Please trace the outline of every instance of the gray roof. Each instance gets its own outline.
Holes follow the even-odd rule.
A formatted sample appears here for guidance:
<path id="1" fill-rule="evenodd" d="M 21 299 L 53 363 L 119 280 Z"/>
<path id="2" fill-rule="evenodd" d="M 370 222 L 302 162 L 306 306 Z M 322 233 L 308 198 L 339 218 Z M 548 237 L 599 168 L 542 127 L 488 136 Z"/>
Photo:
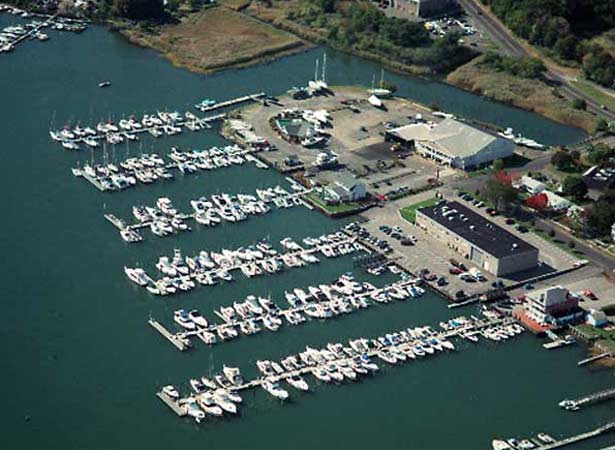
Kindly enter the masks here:
<path id="1" fill-rule="evenodd" d="M 418 212 L 423 214 L 483 251 L 498 258 L 516 253 L 539 252 L 536 248 L 503 228 L 456 201 L 441 203 L 437 205 L 418 209 Z"/>
<path id="2" fill-rule="evenodd" d="M 348 172 L 339 172 L 336 177 L 335 182 L 337 184 L 344 187 L 349 190 L 353 188 L 356 185 L 362 183 L 354 177 L 355 176 Z"/>
<path id="3" fill-rule="evenodd" d="M 513 147 L 513 143 L 507 140 L 488 133 L 464 123 L 450 118 L 448 118 L 432 127 L 425 125 L 421 126 L 414 124 L 392 130 L 392 132 L 403 139 L 429 142 L 438 146 L 440 150 L 453 157 L 465 158 L 473 155 L 479 152 L 486 147 L 497 141 L 499 145 L 503 145 Z"/>

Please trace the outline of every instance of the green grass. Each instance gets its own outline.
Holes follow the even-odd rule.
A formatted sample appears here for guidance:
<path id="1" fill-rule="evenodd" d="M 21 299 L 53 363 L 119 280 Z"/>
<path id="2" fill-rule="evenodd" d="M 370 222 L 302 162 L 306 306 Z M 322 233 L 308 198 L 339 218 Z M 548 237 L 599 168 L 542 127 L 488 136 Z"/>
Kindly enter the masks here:
<path id="1" fill-rule="evenodd" d="M 597 88 L 585 82 L 581 81 L 572 81 L 572 84 L 577 88 L 593 98 L 600 104 L 605 106 L 611 110 L 615 112 L 615 97 L 610 96 L 604 93 Z"/>
<path id="2" fill-rule="evenodd" d="M 420 208 L 432 206 L 436 204 L 440 200 L 434 197 L 403 208 L 399 210 L 401 215 L 406 221 L 413 223 L 415 222 L 416 214 L 416 210 Z"/>
<path id="3" fill-rule="evenodd" d="M 346 203 L 341 203 L 337 205 L 328 205 L 321 199 L 317 193 L 311 192 L 305 196 L 311 201 L 319 206 L 331 214 L 335 214 L 358 210 L 362 207 L 356 202 Z"/>

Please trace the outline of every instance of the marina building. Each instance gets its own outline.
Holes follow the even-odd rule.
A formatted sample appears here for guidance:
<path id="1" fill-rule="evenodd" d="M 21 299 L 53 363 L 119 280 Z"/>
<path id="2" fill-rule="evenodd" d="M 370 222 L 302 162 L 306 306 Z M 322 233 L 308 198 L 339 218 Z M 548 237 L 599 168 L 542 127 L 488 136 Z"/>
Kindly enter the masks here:
<path id="1" fill-rule="evenodd" d="M 351 202 L 360 200 L 366 197 L 367 192 L 365 183 L 358 181 L 352 174 L 345 172 L 340 172 L 332 185 L 328 186 L 326 189 L 328 195 L 332 200 L 340 202 Z"/>
<path id="2" fill-rule="evenodd" d="M 534 195 L 538 194 L 546 190 L 547 186 L 543 183 L 530 177 L 526 176 L 522 176 L 518 183 L 517 183 L 516 187 L 521 188 L 528 192 L 529 194 Z"/>
<path id="3" fill-rule="evenodd" d="M 512 155 L 516 145 L 509 140 L 493 135 L 452 118 L 448 118 L 435 125 L 423 124 L 412 124 L 389 130 L 385 136 L 385 140 L 398 142 L 407 149 L 414 150 L 424 157 L 435 160 L 443 164 L 460 169 L 466 170 L 491 163 L 495 159 L 505 158 Z"/>
<path id="4" fill-rule="evenodd" d="M 458 202 L 441 202 L 436 205 L 416 210 L 416 224 L 422 228 L 428 233 L 482 269 L 497 276 L 501 276 L 535 268 L 538 263 L 538 249 Z"/>
<path id="5" fill-rule="evenodd" d="M 585 314 L 583 310 L 579 308 L 579 301 L 578 297 L 570 294 L 569 291 L 561 286 L 555 286 L 532 292 L 526 296 L 525 312 L 529 318 L 542 325 L 553 325 L 558 326 L 582 320 Z"/>

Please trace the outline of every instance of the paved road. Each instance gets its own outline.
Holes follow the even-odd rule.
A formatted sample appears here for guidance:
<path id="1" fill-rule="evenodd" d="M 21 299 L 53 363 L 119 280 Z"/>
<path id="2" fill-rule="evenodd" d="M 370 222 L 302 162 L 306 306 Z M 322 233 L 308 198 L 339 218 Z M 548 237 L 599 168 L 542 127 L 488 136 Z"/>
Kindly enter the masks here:
<path id="1" fill-rule="evenodd" d="M 501 23 L 492 16 L 490 12 L 480 4 L 478 0 L 459 0 L 460 4 L 479 26 L 487 31 L 493 38 L 503 51 L 511 55 L 518 56 L 530 56 L 525 48 L 514 38 L 510 35 Z M 585 100 L 589 110 L 597 114 L 602 115 L 611 120 L 615 120 L 615 113 L 601 108 L 599 103 L 594 100 L 594 99 L 570 84 L 568 79 L 563 75 L 550 69 L 545 73 L 545 77 L 549 80 L 560 85 L 559 90 L 571 97 Z"/>
<path id="2" fill-rule="evenodd" d="M 585 258 L 604 270 L 609 271 L 615 270 L 615 259 L 606 255 L 600 251 L 593 248 L 588 245 L 582 240 L 578 239 L 558 224 L 556 222 L 539 218 L 536 218 L 536 224 L 544 229 L 553 229 L 555 233 L 555 237 L 565 242 L 572 240 L 575 242 L 575 249 L 585 253 Z"/>

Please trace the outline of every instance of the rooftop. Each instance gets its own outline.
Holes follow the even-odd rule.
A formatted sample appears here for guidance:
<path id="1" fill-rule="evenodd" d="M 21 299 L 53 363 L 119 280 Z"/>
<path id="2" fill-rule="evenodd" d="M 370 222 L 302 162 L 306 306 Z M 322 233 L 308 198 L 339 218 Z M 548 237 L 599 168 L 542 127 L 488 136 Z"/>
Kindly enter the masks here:
<path id="1" fill-rule="evenodd" d="M 453 157 L 465 158 L 475 154 L 492 143 L 497 141 L 503 145 L 515 146 L 512 142 L 488 133 L 469 125 L 451 118 L 447 118 L 434 126 L 430 126 L 426 124 L 414 124 L 408 125 L 391 130 L 390 133 L 406 140 L 428 141 L 436 144 Z"/>
<path id="2" fill-rule="evenodd" d="M 419 209 L 417 212 L 422 213 L 467 241 L 484 252 L 499 258 L 514 253 L 521 253 L 538 250 L 536 248 L 499 226 L 458 202 L 453 201 Z"/>

